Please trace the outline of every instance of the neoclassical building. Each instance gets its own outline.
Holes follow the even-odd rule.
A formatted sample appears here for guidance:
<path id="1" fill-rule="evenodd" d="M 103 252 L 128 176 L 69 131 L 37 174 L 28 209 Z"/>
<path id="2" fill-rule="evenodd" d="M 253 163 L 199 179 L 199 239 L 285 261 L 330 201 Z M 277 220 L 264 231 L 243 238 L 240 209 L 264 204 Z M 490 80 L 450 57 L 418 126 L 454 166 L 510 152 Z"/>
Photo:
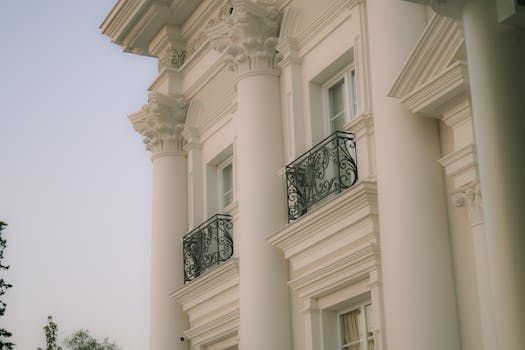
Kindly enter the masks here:
<path id="1" fill-rule="evenodd" d="M 525 94 L 525 8 L 522 0 L 256 0 L 119 0 L 101 26 L 102 32 L 127 52 L 158 58 L 158 75 L 149 87 L 143 108 L 128 117 L 145 142 L 153 163 L 153 197 L 150 350 L 197 350 L 227 349 L 256 350 L 458 350 L 525 349 L 525 170 L 524 142 Z"/>

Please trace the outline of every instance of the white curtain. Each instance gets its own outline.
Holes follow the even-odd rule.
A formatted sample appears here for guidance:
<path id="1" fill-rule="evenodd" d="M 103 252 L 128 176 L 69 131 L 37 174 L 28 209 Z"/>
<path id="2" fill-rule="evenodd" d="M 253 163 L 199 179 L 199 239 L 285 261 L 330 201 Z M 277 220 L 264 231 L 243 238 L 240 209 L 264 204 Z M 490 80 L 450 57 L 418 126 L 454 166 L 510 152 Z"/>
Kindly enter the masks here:
<path id="1" fill-rule="evenodd" d="M 343 344 L 348 344 L 357 341 L 361 338 L 360 314 L 360 310 L 355 310 L 342 315 L 342 322 Z M 360 343 L 358 343 L 345 348 L 345 349 L 356 350 L 361 350 Z"/>

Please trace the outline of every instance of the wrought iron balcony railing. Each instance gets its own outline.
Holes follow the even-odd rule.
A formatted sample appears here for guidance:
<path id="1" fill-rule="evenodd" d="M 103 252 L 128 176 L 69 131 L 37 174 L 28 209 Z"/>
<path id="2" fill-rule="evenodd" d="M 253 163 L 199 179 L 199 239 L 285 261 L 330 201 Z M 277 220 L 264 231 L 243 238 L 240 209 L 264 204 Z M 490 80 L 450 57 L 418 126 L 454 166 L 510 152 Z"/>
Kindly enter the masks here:
<path id="1" fill-rule="evenodd" d="M 226 261 L 232 256 L 233 252 L 232 225 L 231 216 L 227 215 L 217 214 L 200 225 L 184 236 L 183 241 L 184 275 L 184 279 L 185 283 L 191 281 L 199 276 L 205 271 L 211 267 Z"/>
<path id="2" fill-rule="evenodd" d="M 288 209 L 288 222 L 295 220 L 305 214 L 310 207 L 334 193 L 339 193 L 355 184 L 358 178 L 356 159 L 355 134 L 347 132 L 336 131 L 295 160 L 286 166 L 286 178 Z"/>

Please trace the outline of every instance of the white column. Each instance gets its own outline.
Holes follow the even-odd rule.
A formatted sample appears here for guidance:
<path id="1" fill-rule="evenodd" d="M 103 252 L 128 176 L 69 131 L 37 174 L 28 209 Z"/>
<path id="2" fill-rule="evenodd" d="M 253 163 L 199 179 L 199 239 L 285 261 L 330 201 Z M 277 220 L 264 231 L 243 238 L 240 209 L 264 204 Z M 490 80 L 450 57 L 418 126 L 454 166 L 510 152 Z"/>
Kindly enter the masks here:
<path id="1" fill-rule="evenodd" d="M 514 349 L 523 348 L 525 341 L 525 333 L 523 329 L 525 322 L 525 216 L 523 211 L 525 207 L 525 164 L 524 160 L 525 140 L 525 63 L 525 30 L 497 23 L 496 3 L 492 0 L 480 0 L 467 3 L 463 9 L 463 18 L 471 87 L 475 136 L 476 136 L 487 241 L 488 260 L 492 290 L 497 339 L 497 349 Z"/>
<path id="2" fill-rule="evenodd" d="M 455 295 L 446 209 L 444 182 L 439 164 L 440 152 L 437 122 L 428 118 L 416 118 L 399 102 L 387 96 L 397 75 L 425 25 L 425 10 L 423 6 L 393 0 L 369 0 L 368 5 L 372 89 L 372 100 L 375 134 L 380 227 L 380 237 L 385 309 L 386 343 L 387 350 L 455 350 L 460 348 Z"/>
<path id="3" fill-rule="evenodd" d="M 240 350 L 291 350 L 291 337 L 287 280 L 288 274 L 287 263 L 279 250 L 268 243 L 266 237 L 285 224 L 284 186 L 278 172 L 284 167 L 280 110 L 280 83 L 274 60 L 277 30 L 279 26 L 279 13 L 267 5 L 246 0 L 233 0 L 233 14 L 225 20 L 224 26 L 216 28 L 209 32 L 214 47 L 220 51 L 225 50 L 225 60 L 237 73 L 237 100 L 238 108 L 236 117 L 237 183 L 239 209 L 238 230 L 240 274 Z"/>
<path id="4" fill-rule="evenodd" d="M 182 151 L 182 139 L 180 135 L 186 112 L 186 103 L 183 99 L 170 97 L 157 93 L 151 93 L 147 104 L 140 113 L 130 117 L 135 129 L 143 135 L 148 150 L 152 151 L 153 173 L 153 207 L 152 226 L 150 332 L 150 350 L 188 350 L 187 342 L 179 341 L 188 325 L 187 317 L 178 304 L 167 296 L 184 283 L 183 270 L 182 237 L 188 229 L 187 218 L 187 167 L 186 152 Z"/>

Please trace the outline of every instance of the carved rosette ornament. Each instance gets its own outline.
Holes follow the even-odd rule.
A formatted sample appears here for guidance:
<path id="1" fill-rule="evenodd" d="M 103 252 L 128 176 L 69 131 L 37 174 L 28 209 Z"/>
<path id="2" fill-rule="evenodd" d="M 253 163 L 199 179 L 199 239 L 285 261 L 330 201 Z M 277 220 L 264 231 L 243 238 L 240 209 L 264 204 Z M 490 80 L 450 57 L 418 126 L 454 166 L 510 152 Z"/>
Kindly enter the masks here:
<path id="1" fill-rule="evenodd" d="M 456 207 L 466 207 L 468 210 L 469 218 L 471 226 L 472 226 L 484 223 L 484 217 L 482 203 L 482 196 L 479 184 L 476 183 L 461 190 L 454 194 L 453 199 Z"/>
<path id="2" fill-rule="evenodd" d="M 136 131 L 140 133 L 144 138 L 144 142 L 146 145 L 146 149 L 155 154 L 163 152 L 176 151 L 182 150 L 183 140 L 181 133 L 184 127 L 188 102 L 182 97 L 177 97 L 165 95 L 157 92 L 151 92 L 148 96 L 148 103 L 142 107 L 142 118 L 133 121 L 133 125 Z"/>
<path id="3" fill-rule="evenodd" d="M 225 54 L 224 59 L 228 67 L 239 74 L 261 70 L 275 70 L 280 57 L 275 48 L 278 41 L 278 34 L 281 17 L 279 11 L 270 5 L 249 0 L 230 0 L 230 14 L 224 17 L 222 21 L 207 29 L 207 33 L 212 48 Z"/>

